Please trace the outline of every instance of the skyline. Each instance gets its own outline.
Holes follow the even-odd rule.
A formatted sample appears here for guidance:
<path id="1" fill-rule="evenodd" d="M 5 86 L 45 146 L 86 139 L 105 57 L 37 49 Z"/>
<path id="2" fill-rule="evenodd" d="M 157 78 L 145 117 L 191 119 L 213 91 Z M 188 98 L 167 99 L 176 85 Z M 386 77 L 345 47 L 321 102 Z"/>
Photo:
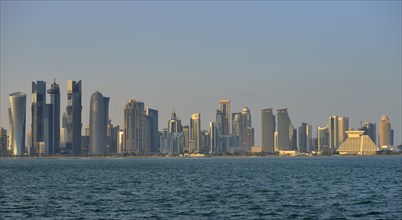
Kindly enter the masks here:
<path id="1" fill-rule="evenodd" d="M 110 117 L 113 123 L 122 125 L 124 104 L 131 98 L 145 102 L 147 106 L 159 110 L 159 129 L 166 128 L 173 108 L 184 125 L 189 125 L 191 114 L 200 111 L 202 119 L 202 129 L 208 129 L 209 121 L 213 121 L 221 98 L 231 99 L 231 112 L 239 112 L 247 105 L 252 113 L 256 145 L 261 145 L 261 109 L 270 108 L 277 109 L 288 108 L 291 122 L 298 128 L 303 121 L 313 126 L 314 135 L 318 126 L 326 126 L 331 115 L 344 115 L 350 118 L 350 127 L 358 128 L 360 121 L 375 122 L 379 126 L 381 115 L 388 115 L 395 133 L 395 144 L 401 144 L 401 65 L 401 2 L 393 2 L 205 2 L 7 2 L 1 1 L 1 127 L 8 127 L 8 94 L 17 91 L 25 92 L 30 100 L 30 81 L 43 80 L 50 84 L 55 77 L 60 86 L 61 112 L 65 109 L 67 97 L 66 80 L 82 80 L 82 112 L 83 126 L 89 124 L 89 100 L 97 85 L 102 93 L 110 97 Z M 31 126 L 31 111 L 26 110 L 26 128 Z"/>

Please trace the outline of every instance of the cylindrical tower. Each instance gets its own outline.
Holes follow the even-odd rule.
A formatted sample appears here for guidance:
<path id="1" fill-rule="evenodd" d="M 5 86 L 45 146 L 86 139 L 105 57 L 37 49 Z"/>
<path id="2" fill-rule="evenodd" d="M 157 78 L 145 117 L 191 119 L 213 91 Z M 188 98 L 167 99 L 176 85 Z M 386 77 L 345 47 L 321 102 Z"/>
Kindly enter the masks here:
<path id="1" fill-rule="evenodd" d="M 89 153 L 91 155 L 105 155 L 106 136 L 107 126 L 106 111 L 105 100 L 103 96 L 100 92 L 96 91 L 96 92 L 92 94 L 90 102 L 90 122 Z"/>
<path id="2" fill-rule="evenodd" d="M 10 94 L 10 98 L 9 117 L 9 124 L 10 122 L 9 131 L 9 136 L 10 140 L 8 149 L 12 151 L 12 156 L 20 156 L 24 155 L 25 149 L 25 137 L 26 115 L 26 94 L 21 92 L 18 92 Z"/>

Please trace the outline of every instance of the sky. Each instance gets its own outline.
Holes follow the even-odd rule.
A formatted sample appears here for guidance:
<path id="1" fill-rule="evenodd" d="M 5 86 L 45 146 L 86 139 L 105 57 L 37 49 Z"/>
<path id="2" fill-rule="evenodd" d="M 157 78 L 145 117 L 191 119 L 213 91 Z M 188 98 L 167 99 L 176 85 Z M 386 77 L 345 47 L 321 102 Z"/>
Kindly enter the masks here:
<path id="1" fill-rule="evenodd" d="M 0 69 L 1 73 L 0 127 L 8 127 L 8 94 L 17 91 L 27 92 L 27 131 L 31 123 L 31 81 L 46 80 L 48 88 L 55 78 L 60 85 L 62 114 L 65 110 L 67 95 L 66 90 L 67 80 L 83 80 L 83 124 L 89 124 L 89 96 L 98 89 L 103 95 L 110 97 L 110 117 L 114 125 L 122 125 L 124 104 L 131 98 L 142 101 L 149 107 L 159 110 L 159 129 L 166 128 L 173 108 L 184 125 L 188 125 L 192 113 L 201 112 L 201 128 L 207 129 L 210 121 L 215 121 L 215 113 L 219 106 L 219 99 L 231 99 L 231 112 L 240 112 L 244 106 L 249 106 L 252 116 L 252 124 L 255 129 L 255 145 L 261 145 L 261 109 L 266 108 L 280 109 L 287 108 L 293 124 L 298 128 L 303 121 L 312 125 L 314 133 L 317 126 L 326 126 L 331 115 L 341 115 L 349 117 L 350 128 L 359 128 L 361 120 L 377 123 L 377 134 L 381 115 L 388 115 L 395 133 L 395 144 L 401 143 L 401 99 L 401 49 L 401 1 L 188 1 L 1 1 Z"/>

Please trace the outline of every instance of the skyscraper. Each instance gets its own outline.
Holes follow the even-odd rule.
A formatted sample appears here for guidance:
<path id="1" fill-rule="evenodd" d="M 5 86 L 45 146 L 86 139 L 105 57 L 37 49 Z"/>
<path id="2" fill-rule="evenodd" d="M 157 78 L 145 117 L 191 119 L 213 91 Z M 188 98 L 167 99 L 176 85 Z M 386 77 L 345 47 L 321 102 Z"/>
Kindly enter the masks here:
<path id="1" fill-rule="evenodd" d="M 317 151 L 320 151 L 318 152 L 325 150 L 325 148 L 329 147 L 329 128 L 327 127 L 318 127 L 317 130 L 318 147 Z"/>
<path id="2" fill-rule="evenodd" d="M 338 123 L 338 117 L 336 116 L 331 116 L 329 119 L 329 146 L 333 151 L 339 146 L 338 143 Z"/>
<path id="3" fill-rule="evenodd" d="M 368 135 L 372 140 L 375 144 L 377 144 L 376 137 L 376 123 L 364 122 L 362 124 L 362 129 L 360 129 L 364 131 L 364 135 Z"/>
<path id="4" fill-rule="evenodd" d="M 151 152 L 155 153 L 159 152 L 159 143 L 160 145 L 159 137 L 158 118 L 158 111 L 154 109 L 148 108 L 146 110 L 146 114 L 148 117 L 150 128 L 150 148 Z"/>
<path id="5" fill-rule="evenodd" d="M 241 130 L 241 138 L 242 148 L 244 148 L 247 150 L 251 148 L 254 144 L 254 140 L 251 139 L 254 137 L 254 130 L 252 129 L 251 122 L 251 115 L 250 111 L 248 107 L 244 107 L 242 110 L 241 115 L 241 125 L 242 123 Z"/>
<path id="6" fill-rule="evenodd" d="M 190 134 L 190 130 L 188 125 L 184 125 L 186 126 L 182 126 L 183 130 L 184 140 L 184 144 L 183 151 L 185 152 L 189 152 L 189 146 Z"/>
<path id="7" fill-rule="evenodd" d="M 215 122 L 210 122 L 209 130 L 210 136 L 210 153 L 214 153 L 218 152 L 218 148 L 219 138 L 217 126 Z"/>
<path id="8" fill-rule="evenodd" d="M 89 155 L 105 155 L 106 151 L 107 130 L 108 116 L 108 112 L 107 108 L 108 106 L 109 98 L 105 97 L 98 91 L 97 91 L 92 94 L 90 101 L 90 110 L 89 114 L 90 116 L 89 147 L 88 151 Z"/>
<path id="9" fill-rule="evenodd" d="M 230 100 L 226 99 L 222 99 L 219 101 L 220 105 L 220 110 L 222 113 L 223 120 L 222 127 L 222 135 L 229 135 L 230 133 Z"/>
<path id="10" fill-rule="evenodd" d="M 277 146 L 279 151 L 283 151 L 292 150 L 291 142 L 290 137 L 290 125 L 291 127 L 290 119 L 288 115 L 287 108 L 283 109 L 281 109 L 277 110 L 277 116 L 278 120 L 277 127 L 278 137 Z"/>
<path id="11" fill-rule="evenodd" d="M 81 118 L 82 110 L 82 81 L 75 82 L 77 81 L 67 80 L 67 97 L 66 118 L 67 122 L 66 127 L 66 148 L 72 151 L 72 155 L 81 155 L 81 138 L 82 122 Z"/>
<path id="12" fill-rule="evenodd" d="M 262 139 L 262 151 L 265 152 L 274 152 L 274 142 L 275 122 L 275 116 L 273 115 L 272 108 L 268 109 L 262 109 L 261 111 L 262 117 L 261 115 Z"/>
<path id="13" fill-rule="evenodd" d="M 10 94 L 10 98 L 9 103 L 10 104 L 9 111 L 9 144 L 8 148 L 11 152 L 13 156 L 20 156 L 24 155 L 25 149 L 25 138 L 26 116 L 26 94 L 21 92 L 18 92 Z"/>
<path id="14" fill-rule="evenodd" d="M 340 146 L 347 138 L 346 130 L 347 132 L 349 129 L 349 119 L 348 117 L 340 116 L 338 118 L 338 146 Z"/>
<path id="15" fill-rule="evenodd" d="M 146 148 L 145 143 L 146 143 L 144 131 L 144 102 L 139 102 L 134 99 L 130 99 L 125 105 L 124 116 L 124 152 L 135 153 L 146 153 Z"/>
<path id="16" fill-rule="evenodd" d="M 38 83 L 32 82 L 32 105 L 31 110 L 32 122 L 31 126 L 32 136 L 32 149 L 28 149 L 28 154 L 33 155 L 38 154 L 40 143 L 44 144 L 45 138 L 45 119 L 46 97 L 46 83 L 43 81 L 36 81 Z"/>
<path id="17" fill-rule="evenodd" d="M 177 133 L 182 132 L 183 128 L 182 130 L 181 120 L 178 119 L 174 110 L 173 111 L 171 115 L 171 119 L 169 120 L 168 127 L 168 131 L 171 133 L 175 133 L 173 132 Z"/>
<path id="18" fill-rule="evenodd" d="M 243 132 L 242 131 L 242 116 L 241 112 L 235 112 L 237 113 L 232 113 L 232 137 L 233 139 L 232 144 L 233 146 L 231 147 L 240 148 L 241 146 L 242 141 L 241 140 Z"/>
<path id="19" fill-rule="evenodd" d="M 188 151 L 193 152 L 200 152 L 201 136 L 201 118 L 200 113 L 197 113 L 193 114 L 190 120 L 190 150 Z"/>
<path id="20" fill-rule="evenodd" d="M 307 152 L 307 126 L 308 124 L 303 122 L 302 123 L 301 127 L 299 127 L 298 132 L 298 140 L 299 151 L 302 152 Z"/>
<path id="21" fill-rule="evenodd" d="M 391 126 L 390 121 L 388 117 L 388 116 L 385 115 L 381 117 L 380 125 L 379 130 L 380 128 L 380 147 L 385 146 L 390 146 L 391 144 Z"/>
<path id="22" fill-rule="evenodd" d="M 50 155 L 54 155 L 58 153 L 60 153 L 60 89 L 58 84 L 54 81 L 54 82 L 55 83 L 51 84 L 51 88 L 47 90 L 47 92 L 50 96 L 50 105 L 47 105 L 47 115 L 49 119 L 49 123 L 48 128 L 49 128 L 46 133 L 48 137 L 47 145 L 49 150 L 48 154 Z"/>

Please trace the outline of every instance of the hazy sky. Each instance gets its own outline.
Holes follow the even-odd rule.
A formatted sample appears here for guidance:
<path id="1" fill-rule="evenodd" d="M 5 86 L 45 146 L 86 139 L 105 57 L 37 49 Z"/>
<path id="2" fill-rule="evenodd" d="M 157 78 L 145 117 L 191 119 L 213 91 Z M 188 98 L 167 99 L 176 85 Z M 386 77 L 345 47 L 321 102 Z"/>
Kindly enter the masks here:
<path id="1" fill-rule="evenodd" d="M 83 81 L 83 125 L 89 122 L 89 100 L 98 83 L 99 91 L 110 98 L 110 117 L 113 123 L 121 125 L 124 105 L 129 98 L 140 100 L 147 106 L 159 110 L 159 128 L 165 128 L 173 107 L 184 124 L 188 124 L 192 113 L 201 112 L 202 129 L 207 129 L 210 120 L 214 120 L 219 98 L 230 98 L 232 112 L 239 112 L 244 105 L 250 108 L 256 135 L 255 140 L 257 145 L 261 145 L 261 108 L 287 108 L 293 124 L 298 128 L 303 121 L 312 124 L 315 132 L 317 125 L 326 126 L 329 115 L 343 115 L 349 117 L 350 127 L 358 128 L 360 121 L 377 122 L 377 131 L 381 115 L 388 115 L 395 130 L 395 143 L 401 142 L 401 1 L 283 1 L 217 1 L 151 1 L 56 1 L 1 1 L 1 127 L 8 127 L 8 94 L 15 91 L 27 92 L 27 129 L 30 129 L 31 81 L 45 80 L 48 87 L 55 77 L 61 88 L 62 114 L 66 104 L 66 85 L 68 79 Z"/>

